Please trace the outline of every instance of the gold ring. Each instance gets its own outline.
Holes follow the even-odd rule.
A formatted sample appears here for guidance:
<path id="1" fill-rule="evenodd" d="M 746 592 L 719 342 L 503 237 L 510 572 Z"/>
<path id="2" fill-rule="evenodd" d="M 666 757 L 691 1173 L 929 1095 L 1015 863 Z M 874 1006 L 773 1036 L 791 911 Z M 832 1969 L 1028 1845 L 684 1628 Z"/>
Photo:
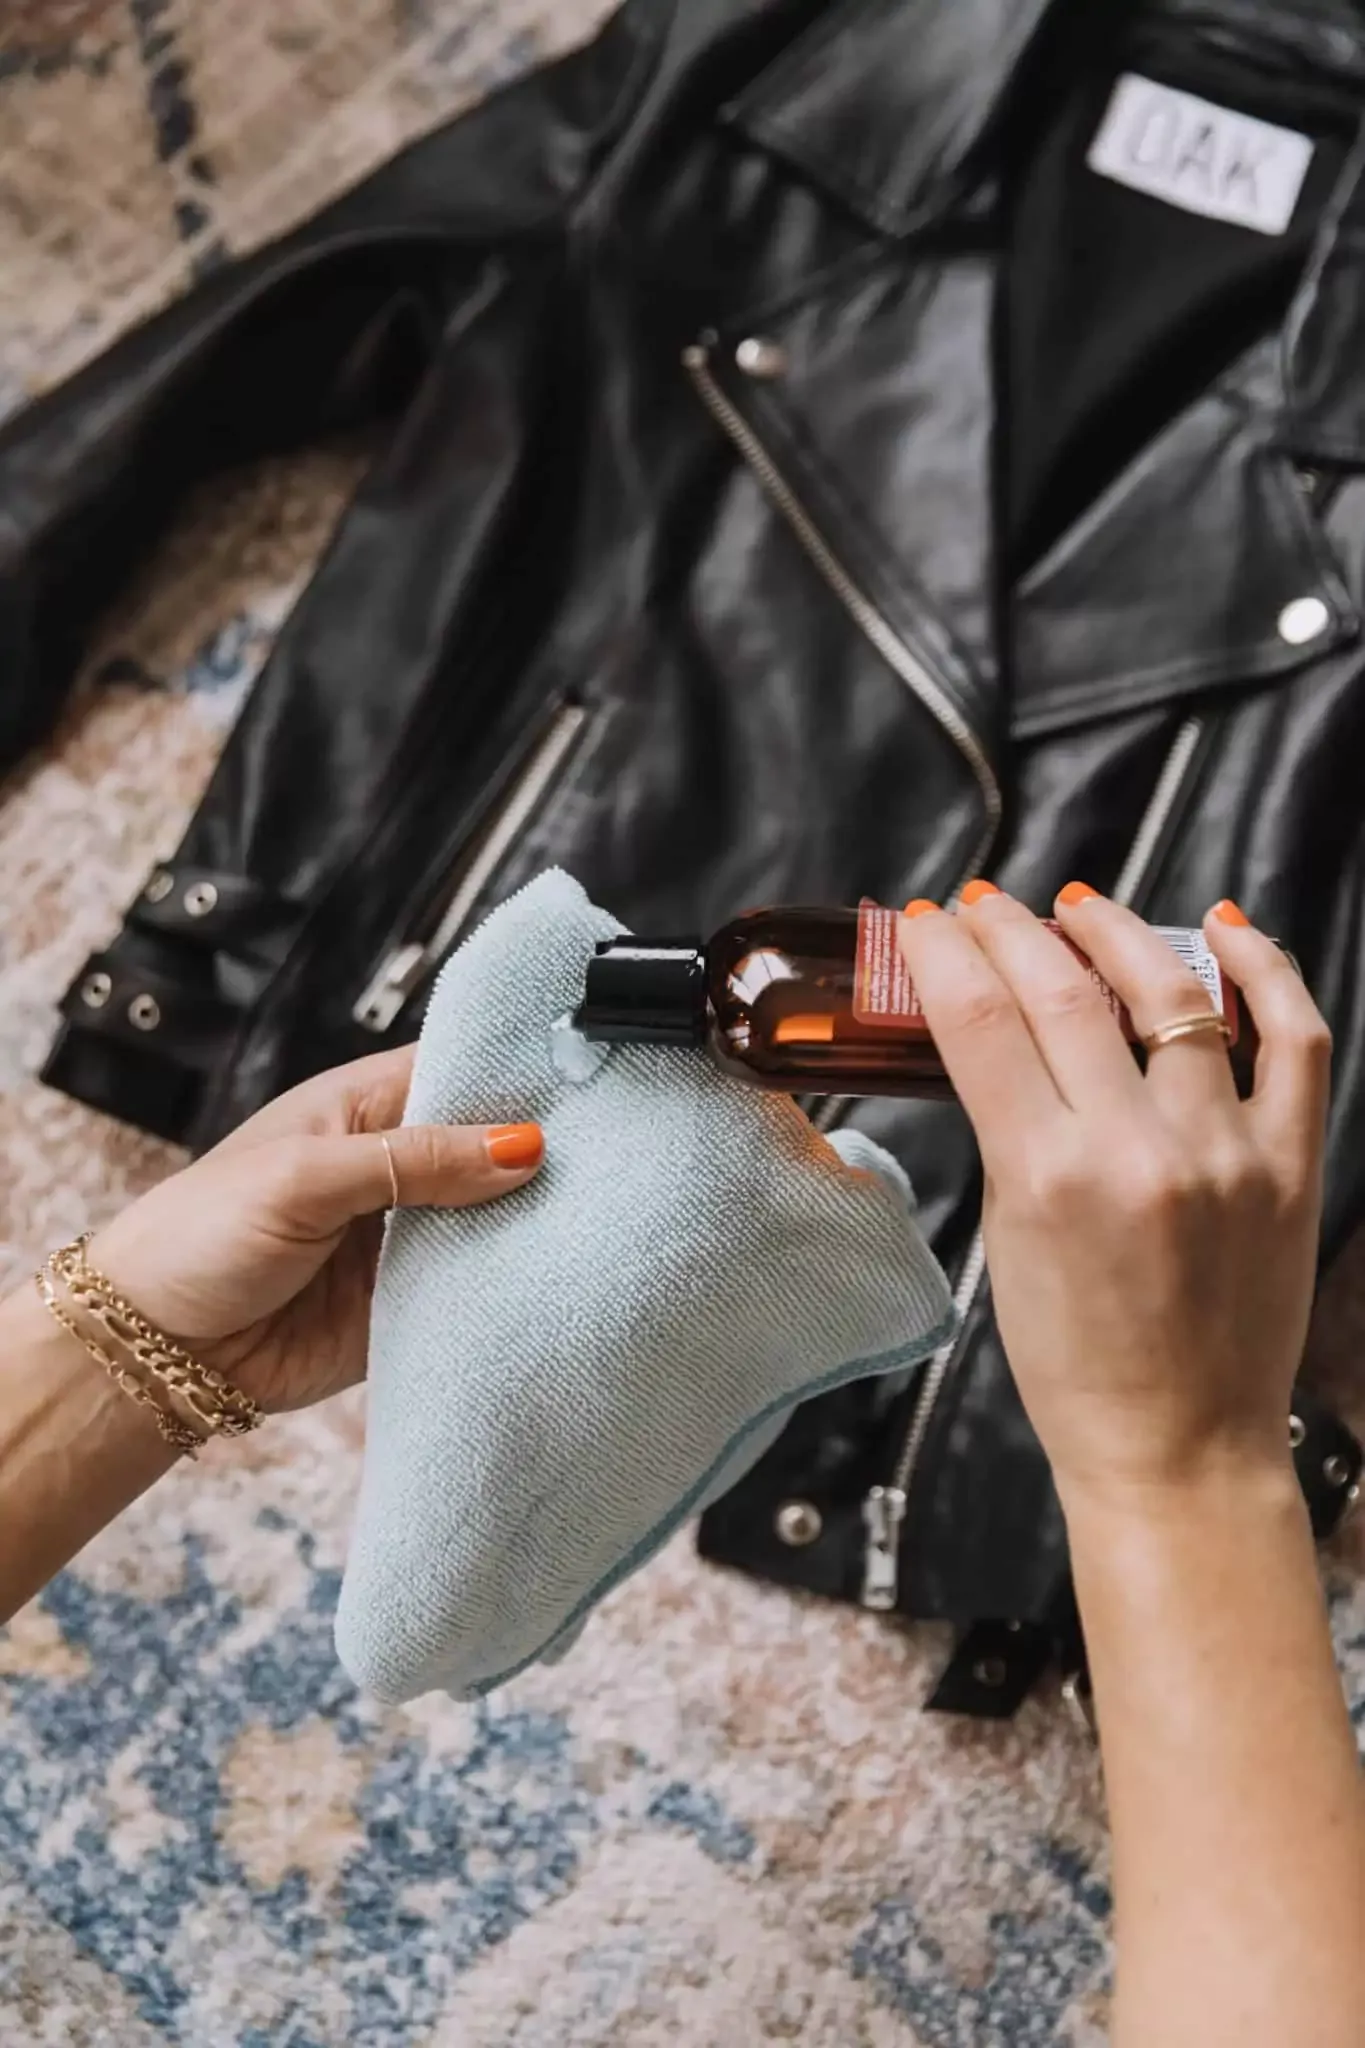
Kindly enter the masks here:
<path id="1" fill-rule="evenodd" d="M 1231 1037 L 1230 1028 L 1225 1018 L 1214 1010 L 1209 1009 L 1181 1015 L 1169 1020 L 1143 1036 L 1142 1045 L 1149 1052 L 1186 1038 L 1215 1031 L 1227 1042 Z"/>
<path id="2" fill-rule="evenodd" d="M 396 1164 L 388 1135 L 380 1133 L 380 1141 L 383 1146 L 388 1168 L 392 1197 L 391 1206 L 394 1210 L 401 1206 L 399 1184 Z"/>

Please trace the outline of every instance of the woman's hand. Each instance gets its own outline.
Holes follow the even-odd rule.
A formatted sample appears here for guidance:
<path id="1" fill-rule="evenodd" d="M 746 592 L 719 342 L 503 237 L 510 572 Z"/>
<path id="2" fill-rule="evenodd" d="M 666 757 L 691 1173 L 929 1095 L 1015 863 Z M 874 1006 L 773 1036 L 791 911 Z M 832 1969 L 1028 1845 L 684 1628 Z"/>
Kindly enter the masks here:
<path id="1" fill-rule="evenodd" d="M 542 1159 L 542 1136 L 536 1125 L 483 1128 L 401 1127 L 414 1051 L 407 1048 L 366 1059 L 312 1080 L 267 1107 L 202 1159 L 152 1190 L 97 1235 L 88 1257 L 146 1317 L 270 1412 L 308 1406 L 362 1379 L 365 1369 L 371 1296 L 385 1212 L 397 1197 L 403 1206 L 466 1207 L 505 1196 L 532 1178 Z"/>
<path id="2" fill-rule="evenodd" d="M 268 1107 L 213 1151 L 139 1200 L 95 1236 L 88 1258 L 146 1318 L 270 1412 L 310 1405 L 360 1380 L 365 1372 L 371 1299 L 384 1211 L 393 1204 L 463 1208 L 511 1193 L 535 1175 L 544 1144 L 535 1124 L 485 1129 L 401 1127 L 414 1054 L 409 1049 L 376 1056 L 311 1081 Z M 151 1419 L 47 1312 L 31 1285 L 0 1303 L 0 1619 L 8 1618 L 175 1461 Z"/>
<path id="3" fill-rule="evenodd" d="M 1227 1463 L 1279 1470 L 1287 1465 L 1290 1392 L 1306 1334 L 1315 1267 L 1330 1043 L 1325 1023 L 1287 957 L 1228 904 L 1209 914 L 1205 934 L 1224 971 L 1242 990 L 1261 1036 L 1254 1094 L 1239 1102 L 1221 1036 L 1203 1032 L 1153 1050 L 1144 1076 L 1098 988 L 1067 947 L 1010 897 L 983 886 L 959 915 L 910 915 L 902 926 L 902 949 L 948 1070 L 978 1134 L 986 1174 L 985 1240 L 995 1308 L 1006 1352 L 1063 1494 L 1113 1498 Z M 1064 929 L 1126 1003 L 1140 1034 L 1210 1005 L 1206 990 L 1165 941 L 1130 912 L 1075 884 L 1056 906 Z"/>
<path id="4" fill-rule="evenodd" d="M 903 950 L 946 1065 L 978 1132 L 986 1173 L 985 1234 L 996 1316 L 1021 1392 L 1052 1461 L 1064 1509 L 1098 1719 L 1113 1835 L 1118 1947 L 1114 2048 L 1344 2047 L 1358 2040 L 1365 1987 L 1365 1816 L 1356 1746 L 1333 1660 L 1306 1510 L 1290 1462 L 1286 1419 L 1310 1310 L 1330 1047 L 1323 1021 L 1289 961 L 1228 903 L 1211 913 L 1205 931 L 1222 968 L 1242 990 L 1261 1037 L 1252 1097 L 1239 1102 L 1221 1037 L 1210 1029 L 1157 1046 L 1141 1074 L 1100 993 L 1068 948 L 1019 905 L 980 886 L 960 916 L 912 915 L 902 927 Z M 1166 941 L 1131 914 L 1073 884 L 1057 904 L 1062 926 L 1124 1000 L 1142 1036 L 1210 1004 Z"/>

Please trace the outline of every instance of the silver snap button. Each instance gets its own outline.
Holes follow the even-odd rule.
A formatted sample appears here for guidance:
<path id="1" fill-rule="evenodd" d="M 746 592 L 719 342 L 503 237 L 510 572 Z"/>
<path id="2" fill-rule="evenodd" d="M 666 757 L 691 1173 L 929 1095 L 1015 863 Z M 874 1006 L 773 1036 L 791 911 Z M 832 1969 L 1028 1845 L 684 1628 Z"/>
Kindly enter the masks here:
<path id="1" fill-rule="evenodd" d="M 1097 1739 L 1097 1729 L 1092 1710 L 1078 1672 L 1065 1676 L 1061 1686 L 1061 1696 L 1073 1718 L 1093 1743 Z"/>
<path id="2" fill-rule="evenodd" d="M 144 889 L 144 899 L 154 905 L 163 902 L 170 894 L 174 887 L 174 877 L 167 869 L 160 869 L 151 876 Z"/>
<path id="3" fill-rule="evenodd" d="M 1331 616 L 1328 606 L 1320 597 L 1311 596 L 1296 599 L 1287 604 L 1279 614 L 1278 629 L 1280 637 L 1288 644 L 1294 646 L 1304 645 L 1321 636 L 1328 628 Z"/>
<path id="4" fill-rule="evenodd" d="M 155 998 L 144 992 L 133 998 L 128 1007 L 127 1015 L 130 1023 L 137 1029 L 144 1032 L 151 1032 L 157 1029 L 161 1021 L 160 1007 Z"/>
<path id="5" fill-rule="evenodd" d="M 107 1005 L 111 997 L 113 989 L 112 979 L 106 972 L 96 971 L 85 977 L 80 986 L 79 993 L 81 1001 L 87 1006 L 93 1009 L 100 1009 Z"/>
<path id="6" fill-rule="evenodd" d="M 736 348 L 735 358 L 737 366 L 744 374 L 761 379 L 774 379 L 786 373 L 788 360 L 786 352 L 780 344 L 770 338 L 750 337 L 741 341 Z"/>
<path id="7" fill-rule="evenodd" d="M 1339 1454 L 1331 1454 L 1324 1460 L 1323 1473 L 1329 1484 L 1337 1488 L 1345 1487 L 1351 1479 L 1350 1467 L 1346 1459 Z"/>
<path id="8" fill-rule="evenodd" d="M 792 1500 L 783 1503 L 778 1509 L 775 1518 L 775 1529 L 780 1541 L 791 1547 L 806 1547 L 818 1540 L 823 1531 L 823 1518 L 814 1504 L 803 1500 Z"/>
<path id="9" fill-rule="evenodd" d="M 977 1683 L 989 1689 L 998 1689 L 1003 1686 L 1008 1675 L 1007 1665 L 1003 1659 L 998 1657 L 988 1657 L 980 1660 L 973 1665 L 972 1674 Z"/>
<path id="10" fill-rule="evenodd" d="M 183 906 L 186 914 L 193 918 L 201 918 L 210 914 L 217 906 L 219 899 L 217 887 L 211 882 L 201 881 L 190 886 L 184 893 Z"/>
<path id="11" fill-rule="evenodd" d="M 1289 1441 L 1291 1449 L 1296 1449 L 1300 1447 L 1306 1438 L 1306 1427 L 1301 1417 L 1291 1412 L 1288 1429 Z"/>

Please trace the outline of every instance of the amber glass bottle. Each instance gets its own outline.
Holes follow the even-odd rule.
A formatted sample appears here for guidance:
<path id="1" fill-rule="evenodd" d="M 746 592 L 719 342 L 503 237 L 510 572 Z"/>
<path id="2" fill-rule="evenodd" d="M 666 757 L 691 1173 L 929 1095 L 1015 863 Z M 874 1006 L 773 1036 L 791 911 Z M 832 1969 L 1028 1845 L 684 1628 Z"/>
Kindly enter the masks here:
<path id="1" fill-rule="evenodd" d="M 747 913 L 726 925 L 706 943 L 627 937 L 600 945 L 587 970 L 584 1000 L 573 1022 L 589 1041 L 708 1046 L 723 1068 L 755 1085 L 792 1094 L 905 1096 L 952 1099 L 953 1090 L 897 949 L 898 914 L 871 903 L 859 908 L 776 908 Z M 1229 1052 L 1241 1094 L 1249 1093 L 1255 1053 L 1255 1034 L 1238 992 L 1224 979 L 1200 932 L 1166 928 L 1164 935 L 1203 981 L 1229 1029 Z M 1100 981 L 1139 1059 L 1144 1055 L 1123 1006 Z"/>

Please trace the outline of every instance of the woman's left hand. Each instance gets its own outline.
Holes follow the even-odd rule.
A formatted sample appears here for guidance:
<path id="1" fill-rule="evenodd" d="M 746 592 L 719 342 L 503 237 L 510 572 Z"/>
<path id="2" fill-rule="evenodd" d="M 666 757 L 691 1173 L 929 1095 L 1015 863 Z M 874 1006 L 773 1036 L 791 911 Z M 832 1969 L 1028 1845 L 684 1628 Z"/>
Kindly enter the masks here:
<path id="1" fill-rule="evenodd" d="M 315 1078 L 270 1105 L 201 1159 L 149 1192 L 100 1232 L 89 1248 L 88 1258 L 145 1317 L 269 1412 L 307 1407 L 364 1377 L 371 1298 L 385 1212 L 397 1197 L 402 1206 L 467 1207 L 502 1197 L 531 1180 L 540 1165 L 544 1142 L 535 1124 L 477 1128 L 401 1126 L 414 1055 L 411 1047 L 380 1054 Z"/>

